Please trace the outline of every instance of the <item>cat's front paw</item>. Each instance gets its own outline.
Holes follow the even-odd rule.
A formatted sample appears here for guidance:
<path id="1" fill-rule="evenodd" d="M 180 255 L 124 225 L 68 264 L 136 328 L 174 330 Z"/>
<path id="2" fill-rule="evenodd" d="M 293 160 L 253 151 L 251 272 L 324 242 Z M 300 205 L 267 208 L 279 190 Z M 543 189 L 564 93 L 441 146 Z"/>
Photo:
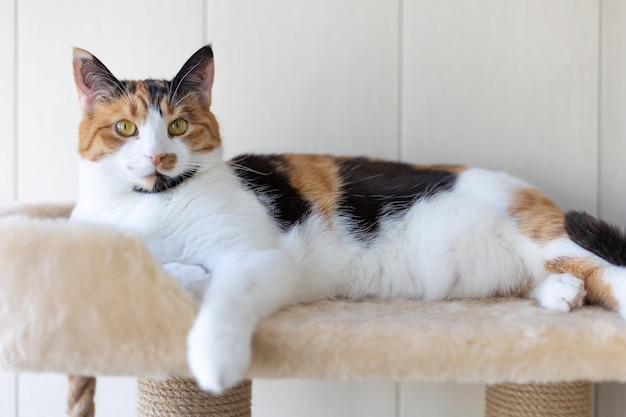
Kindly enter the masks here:
<path id="1" fill-rule="evenodd" d="M 201 389 L 219 394 L 241 382 L 250 363 L 251 351 L 251 341 L 252 329 L 247 326 L 232 326 L 227 323 L 218 321 L 214 317 L 201 311 L 194 324 L 188 336 L 187 343 L 187 359 L 191 371 Z"/>
<path id="2" fill-rule="evenodd" d="M 541 283 L 531 291 L 530 296 L 538 301 L 541 306 L 551 310 L 567 312 L 582 306 L 586 293 L 583 281 L 570 274 L 565 273 L 561 274 L 554 274 L 550 275 Z"/>

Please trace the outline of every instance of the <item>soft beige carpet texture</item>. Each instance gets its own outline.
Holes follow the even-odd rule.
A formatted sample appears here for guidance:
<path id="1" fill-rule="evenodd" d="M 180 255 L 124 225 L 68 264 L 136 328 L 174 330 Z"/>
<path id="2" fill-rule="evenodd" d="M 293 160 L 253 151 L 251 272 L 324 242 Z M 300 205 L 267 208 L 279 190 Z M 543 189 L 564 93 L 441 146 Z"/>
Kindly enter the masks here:
<path id="1" fill-rule="evenodd" d="M 517 299 L 491 299 L 437 302 L 405 301 L 323 301 L 287 308 L 261 323 L 254 340 L 254 359 L 248 374 L 252 377 L 296 377 L 365 380 L 391 379 L 395 380 L 481 382 L 542 382 L 575 380 L 626 381 L 626 323 L 615 313 L 594 307 L 586 307 L 569 314 L 543 310 L 530 301 Z M 103 227 L 67 222 L 68 206 L 20 206 L 0 209 L 0 352 L 0 368 L 21 371 L 39 371 L 95 375 L 183 376 L 188 374 L 185 358 L 185 340 L 196 310 L 194 303 L 153 260 L 140 240 Z"/>

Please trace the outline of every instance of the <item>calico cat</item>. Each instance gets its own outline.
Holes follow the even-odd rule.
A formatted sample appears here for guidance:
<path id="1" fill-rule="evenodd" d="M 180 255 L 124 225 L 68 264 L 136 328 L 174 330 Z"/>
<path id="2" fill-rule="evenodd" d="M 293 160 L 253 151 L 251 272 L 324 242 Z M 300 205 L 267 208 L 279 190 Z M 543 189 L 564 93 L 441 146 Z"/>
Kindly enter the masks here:
<path id="1" fill-rule="evenodd" d="M 172 276 L 201 299 L 201 308 L 188 338 L 188 362 L 202 388 L 219 393 L 241 380 L 250 360 L 251 338 L 258 322 L 285 305 L 324 298 L 339 297 L 404 298 L 434 300 L 516 294 L 528 296 L 549 310 L 569 311 L 582 305 L 584 297 L 626 315 L 626 269 L 612 264 L 569 239 L 564 227 L 564 213 L 538 190 L 507 174 L 460 166 L 419 166 L 372 159 L 293 154 L 243 155 L 224 162 L 218 125 L 210 109 L 214 70 L 213 51 L 207 45 L 192 55 L 172 80 L 120 81 L 91 53 L 75 48 L 73 60 L 74 76 L 83 115 L 79 130 L 79 196 L 72 219 L 102 222 L 142 236 L 149 250 Z M 571 223 L 575 231 L 586 227 Z"/>

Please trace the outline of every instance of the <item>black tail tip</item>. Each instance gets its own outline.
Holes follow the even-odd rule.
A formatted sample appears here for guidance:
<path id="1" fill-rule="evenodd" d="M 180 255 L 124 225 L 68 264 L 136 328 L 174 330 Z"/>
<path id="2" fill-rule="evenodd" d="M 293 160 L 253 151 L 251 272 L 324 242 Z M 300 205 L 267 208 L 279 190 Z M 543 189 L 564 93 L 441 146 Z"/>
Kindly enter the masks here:
<path id="1" fill-rule="evenodd" d="M 583 211 L 570 211 L 565 214 L 564 227 L 566 232 L 571 240 L 581 247 L 615 265 L 622 266 L 626 266 L 626 235 L 622 229 L 597 218 Z"/>

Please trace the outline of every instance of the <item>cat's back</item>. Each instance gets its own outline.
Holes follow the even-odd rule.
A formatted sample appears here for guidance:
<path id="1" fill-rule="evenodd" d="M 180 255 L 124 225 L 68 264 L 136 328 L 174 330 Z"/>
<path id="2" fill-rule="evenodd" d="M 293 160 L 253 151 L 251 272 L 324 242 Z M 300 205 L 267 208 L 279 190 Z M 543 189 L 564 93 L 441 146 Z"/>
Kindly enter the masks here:
<path id="1" fill-rule="evenodd" d="M 418 165 L 375 159 L 306 154 L 244 154 L 231 159 L 230 165 L 244 187 L 255 193 L 258 199 L 264 203 L 276 222 L 285 231 L 303 222 L 313 215 L 318 215 L 330 220 L 339 218 L 348 220 L 348 227 L 359 233 L 372 233 L 378 230 L 385 219 L 401 217 L 418 202 L 428 202 L 447 195 L 456 194 L 459 198 L 482 201 L 486 204 L 506 204 L 515 188 L 527 187 L 526 183 L 506 174 L 494 171 L 466 167 L 461 165 Z"/>

